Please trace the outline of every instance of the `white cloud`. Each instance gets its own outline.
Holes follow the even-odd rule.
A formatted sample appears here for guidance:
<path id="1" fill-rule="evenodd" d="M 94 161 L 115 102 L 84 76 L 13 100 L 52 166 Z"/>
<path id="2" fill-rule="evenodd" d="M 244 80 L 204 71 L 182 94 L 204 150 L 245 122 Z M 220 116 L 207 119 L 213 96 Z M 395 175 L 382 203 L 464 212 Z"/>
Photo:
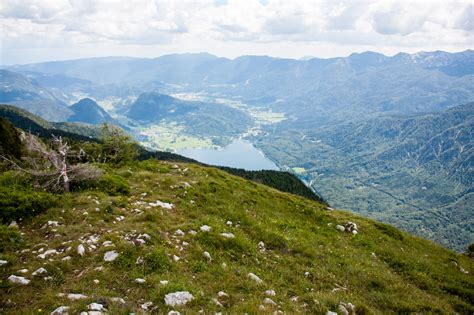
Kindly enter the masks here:
<path id="1" fill-rule="evenodd" d="M 447 1 L 423 1 L 397 0 L 378 1 L 320 0 L 239 0 L 217 1 L 211 0 L 189 1 L 137 0 L 52 0 L 30 1 L 5 0 L 0 3 L 1 63 L 23 62 L 27 60 L 37 61 L 38 55 L 47 56 L 50 50 L 50 60 L 68 56 L 83 57 L 85 53 L 99 55 L 110 54 L 159 55 L 165 52 L 204 51 L 234 57 L 237 53 L 248 54 L 264 54 L 296 57 L 304 55 L 315 55 L 328 56 L 355 51 L 372 50 L 388 53 L 400 51 L 428 50 L 433 49 L 460 50 L 474 47 L 473 5 L 471 0 Z M 31 54 L 36 50 L 39 54 Z M 327 48 L 331 47 L 332 54 Z"/>

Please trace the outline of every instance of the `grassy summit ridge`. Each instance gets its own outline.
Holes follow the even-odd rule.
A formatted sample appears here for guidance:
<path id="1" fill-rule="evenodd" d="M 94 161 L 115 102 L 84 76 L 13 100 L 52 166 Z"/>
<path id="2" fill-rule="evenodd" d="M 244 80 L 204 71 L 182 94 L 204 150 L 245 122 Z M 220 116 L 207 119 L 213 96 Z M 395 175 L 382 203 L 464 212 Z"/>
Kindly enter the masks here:
<path id="1" fill-rule="evenodd" d="M 329 310 L 336 311 L 340 302 L 355 304 L 357 313 L 392 313 L 409 312 L 472 313 L 474 309 L 474 264 L 472 259 L 458 254 L 389 226 L 342 211 L 329 211 L 323 204 L 272 189 L 213 168 L 192 164 L 148 160 L 129 164 L 119 168 L 100 164 L 106 175 L 123 177 L 128 188 L 118 195 L 97 191 L 78 191 L 58 196 L 59 202 L 40 215 L 19 223 L 19 234 L 14 234 L 15 228 L 2 227 L 2 236 L 8 229 L 10 237 L 2 241 L 0 259 L 8 262 L 0 267 L 1 289 L 0 312 L 7 314 L 49 313 L 60 306 L 70 306 L 70 314 L 86 310 L 89 303 L 96 302 L 103 304 L 111 314 L 142 313 L 145 302 L 152 302 L 147 311 L 164 314 L 173 309 L 185 313 L 205 312 L 252 313 L 281 310 L 287 312 L 325 313 Z M 178 291 L 189 291 L 195 298 L 185 306 L 165 306 L 164 295 Z M 358 225 L 358 235 L 337 230 L 335 226 L 350 221 Z M 11 284 L 6 280 L 12 274 L 32 280 L 28 285 Z M 15 179 L 5 173 L 1 182 L 3 186 L 15 187 Z M 59 293 L 76 293 L 86 295 L 84 299 L 72 301 Z M 104 253 L 115 250 L 119 255 L 114 261 L 104 262 Z M 30 274 L 42 266 L 48 273 L 36 277 Z M 263 282 L 259 284 L 248 276 L 249 272 L 257 275 Z M 81 243 L 86 252 L 81 256 L 77 251 Z M 220 233 L 232 233 L 234 238 L 226 238 Z M 114 302 L 113 297 L 122 298 L 126 303 Z M 205 224 L 211 228 L 208 232 L 200 230 Z M 137 278 L 145 279 L 145 283 L 136 283 Z M 23 241 L 15 241 L 20 234 Z M 40 257 L 52 249 L 44 259 Z M 264 299 L 269 297 L 276 305 Z M 218 296 L 220 290 L 227 294 Z M 174 205 L 170 210 L 167 203 Z"/>

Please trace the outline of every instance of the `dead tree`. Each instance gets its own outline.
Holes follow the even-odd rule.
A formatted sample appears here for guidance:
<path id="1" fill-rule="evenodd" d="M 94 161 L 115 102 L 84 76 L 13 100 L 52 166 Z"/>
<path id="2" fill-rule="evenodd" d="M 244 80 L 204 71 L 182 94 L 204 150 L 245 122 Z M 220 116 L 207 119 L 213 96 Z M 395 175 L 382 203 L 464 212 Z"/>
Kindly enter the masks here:
<path id="1" fill-rule="evenodd" d="M 4 157 L 1 157 L 15 167 L 19 171 L 31 175 L 34 179 L 36 187 L 42 187 L 49 190 L 61 190 L 65 192 L 69 192 L 71 182 L 98 178 L 102 174 L 100 170 L 88 164 L 70 164 L 67 159 L 78 154 L 71 151 L 67 143 L 63 141 L 62 137 L 57 137 L 53 136 L 52 145 L 48 147 L 36 137 L 30 133 L 27 134 L 22 134 L 22 140 L 25 145 L 27 155 L 22 158 L 24 166 L 16 163 Z"/>

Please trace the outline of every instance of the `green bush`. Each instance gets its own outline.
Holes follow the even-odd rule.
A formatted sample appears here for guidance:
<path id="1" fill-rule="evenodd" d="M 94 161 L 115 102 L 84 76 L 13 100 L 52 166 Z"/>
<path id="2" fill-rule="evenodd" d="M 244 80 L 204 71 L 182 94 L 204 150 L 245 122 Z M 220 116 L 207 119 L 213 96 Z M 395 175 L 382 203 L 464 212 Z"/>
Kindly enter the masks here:
<path id="1" fill-rule="evenodd" d="M 4 225 L 0 225 L 0 253 L 3 253 L 5 251 L 18 249 L 23 243 L 21 236 L 17 230 L 15 229 L 10 228 Z"/>
<path id="2" fill-rule="evenodd" d="M 74 183 L 71 187 L 72 191 L 92 190 L 101 191 L 113 196 L 124 195 L 128 195 L 130 192 L 130 187 L 127 180 L 121 176 L 117 175 L 106 174 L 101 176 L 99 180 L 93 180 L 83 181 L 79 183 Z"/>
<path id="3" fill-rule="evenodd" d="M 0 186 L 0 218 L 3 223 L 8 223 L 14 220 L 19 220 L 37 215 L 52 207 L 56 206 L 59 200 L 59 197 L 53 194 L 44 192 L 37 192 L 25 189 L 22 189 L 14 187 L 4 187 Z"/>
<path id="4" fill-rule="evenodd" d="M 171 269 L 172 265 L 169 259 L 166 254 L 163 250 L 156 249 L 148 253 L 144 258 L 144 263 L 145 271 L 146 273 L 161 272 Z"/>
<path id="5" fill-rule="evenodd" d="M 114 196 L 121 195 L 128 195 L 130 192 L 130 188 L 127 180 L 121 176 L 115 175 L 105 175 L 100 179 L 98 184 L 99 190 Z"/>

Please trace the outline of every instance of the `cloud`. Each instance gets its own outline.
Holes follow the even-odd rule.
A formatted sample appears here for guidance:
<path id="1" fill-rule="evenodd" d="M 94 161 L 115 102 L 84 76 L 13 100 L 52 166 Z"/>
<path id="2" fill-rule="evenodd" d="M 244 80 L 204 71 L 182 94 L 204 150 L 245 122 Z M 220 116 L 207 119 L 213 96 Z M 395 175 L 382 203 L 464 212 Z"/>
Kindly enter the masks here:
<path id="1" fill-rule="evenodd" d="M 21 0 L 5 0 L 0 3 L 0 26 L 2 55 L 15 56 L 14 50 L 30 48 L 47 49 L 51 47 L 93 51 L 95 46 L 98 55 L 116 48 L 139 50 L 140 45 L 157 52 L 178 47 L 204 51 L 228 51 L 229 55 L 234 55 L 236 46 L 249 48 L 249 52 L 268 50 L 267 54 L 279 54 L 271 43 L 318 47 L 331 43 L 331 47 L 346 47 L 377 51 L 390 45 L 400 50 L 417 46 L 421 50 L 435 49 L 472 48 L 474 28 L 472 0 L 445 1 L 397 0 L 376 1 L 372 0 L 357 1 L 343 0 L 207 0 L 185 1 L 141 0 Z"/>

